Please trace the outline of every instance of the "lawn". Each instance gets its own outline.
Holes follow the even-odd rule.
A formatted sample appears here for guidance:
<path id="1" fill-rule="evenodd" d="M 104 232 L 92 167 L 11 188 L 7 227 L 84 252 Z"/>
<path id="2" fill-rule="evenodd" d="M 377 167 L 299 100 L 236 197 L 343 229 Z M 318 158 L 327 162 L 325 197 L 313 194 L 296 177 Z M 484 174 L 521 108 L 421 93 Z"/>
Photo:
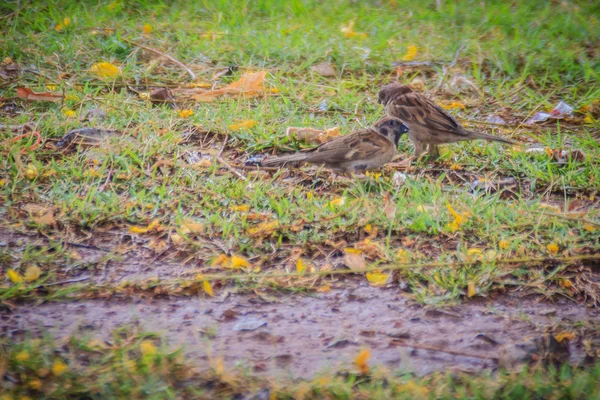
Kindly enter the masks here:
<path id="1" fill-rule="evenodd" d="M 579 398 L 585 393 L 598 396 L 600 337 L 600 199 L 600 5 L 593 1 L 553 2 L 263 1 L 143 2 L 16 1 L 0 4 L 0 327 L 3 332 L 0 367 L 7 398 L 211 398 L 451 398 Z M 380 87 L 395 81 L 405 82 L 443 106 L 468 128 L 517 140 L 515 147 L 480 140 L 443 146 L 440 160 L 403 162 L 413 154 L 409 139 L 400 140 L 398 161 L 365 176 L 344 177 L 316 167 L 257 168 L 262 158 L 314 147 L 320 137 L 290 133 L 289 127 L 310 127 L 335 136 L 368 127 L 385 115 L 376 98 Z M 556 363 L 553 346 L 528 368 L 510 368 L 499 354 L 533 338 L 549 338 L 568 350 L 570 363 Z M 550 112 L 563 101 L 571 111 L 532 123 L 539 113 Z"/>

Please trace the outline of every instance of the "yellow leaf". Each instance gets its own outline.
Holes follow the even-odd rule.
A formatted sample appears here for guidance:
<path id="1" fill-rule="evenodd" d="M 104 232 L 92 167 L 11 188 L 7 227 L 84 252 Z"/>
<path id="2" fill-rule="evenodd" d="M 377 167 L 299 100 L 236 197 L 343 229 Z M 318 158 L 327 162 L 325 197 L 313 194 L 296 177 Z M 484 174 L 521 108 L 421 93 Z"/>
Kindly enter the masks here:
<path id="1" fill-rule="evenodd" d="M 451 170 L 458 171 L 463 169 L 463 167 L 461 165 L 457 164 L 451 164 L 450 167 Z"/>
<path id="2" fill-rule="evenodd" d="M 60 23 L 56 25 L 54 29 L 55 29 L 56 32 L 62 32 L 64 30 L 64 26 Z"/>
<path id="3" fill-rule="evenodd" d="M 247 212 L 250 210 L 250 206 L 248 205 L 239 205 L 237 206 L 231 206 L 231 210 L 233 211 L 240 212 Z"/>
<path id="4" fill-rule="evenodd" d="M 141 352 L 143 356 L 151 356 L 156 354 L 156 348 L 152 341 L 148 340 L 145 340 L 141 342 L 140 347 Z"/>
<path id="5" fill-rule="evenodd" d="M 177 234 L 172 234 L 171 237 L 171 241 L 172 241 L 174 245 L 178 246 L 184 243 L 185 241 L 185 239 L 181 236 Z"/>
<path id="6" fill-rule="evenodd" d="M 403 62 L 404 61 L 412 61 L 416 56 L 418 52 L 418 50 L 417 46 L 413 45 L 409 45 L 407 48 L 407 51 L 405 55 L 401 58 Z"/>
<path id="7" fill-rule="evenodd" d="M 28 179 L 32 180 L 36 178 L 39 174 L 37 167 L 33 164 L 29 163 L 27 166 L 25 173 L 25 175 Z"/>
<path id="8" fill-rule="evenodd" d="M 481 249 L 475 248 L 469 248 L 468 250 L 467 248 L 466 256 L 467 260 L 474 260 L 479 259 L 483 252 Z"/>
<path id="9" fill-rule="evenodd" d="M 492 261 L 496 260 L 497 254 L 497 252 L 491 249 L 489 250 L 487 250 L 484 254 L 484 259 L 487 261 Z"/>
<path id="10" fill-rule="evenodd" d="M 450 204 L 447 204 L 447 208 L 454 219 L 456 223 L 460 225 L 465 222 L 465 218 L 460 214 L 456 212 Z"/>
<path id="11" fill-rule="evenodd" d="M 7 272 L 7 277 L 15 284 L 17 284 L 23 282 L 23 277 L 17 272 L 12 269 L 8 269 Z"/>
<path id="12" fill-rule="evenodd" d="M 323 293 L 331 291 L 331 286 L 327 284 L 322 286 L 317 289 L 317 292 L 319 292 Z"/>
<path id="13" fill-rule="evenodd" d="M 498 242 L 498 246 L 499 248 L 504 250 L 509 248 L 510 244 L 508 240 L 503 239 Z"/>
<path id="14" fill-rule="evenodd" d="M 35 390 L 40 390 L 42 387 L 42 382 L 38 379 L 33 379 L 28 382 L 29 387 L 30 387 Z"/>
<path id="15" fill-rule="evenodd" d="M 194 114 L 193 110 L 189 109 L 184 109 L 179 112 L 179 116 L 182 118 L 187 118 L 193 115 Z"/>
<path id="16" fill-rule="evenodd" d="M 235 254 L 231 256 L 230 260 L 230 264 L 232 268 L 244 268 L 249 266 L 249 263 L 247 259 L 241 256 L 235 255 Z"/>
<path id="17" fill-rule="evenodd" d="M 587 223 L 583 225 L 583 228 L 585 231 L 592 232 L 596 231 L 597 229 L 594 225 Z M 0 188 L 2 186 L 1 182 L 0 184 Z"/>
<path id="18" fill-rule="evenodd" d="M 348 38 L 359 38 L 363 39 L 367 37 L 367 33 L 361 32 L 355 32 L 354 29 L 355 21 L 353 20 L 348 23 L 344 25 L 342 25 L 341 30 L 341 31 L 347 39 Z"/>
<path id="19" fill-rule="evenodd" d="M 62 361 L 58 359 L 56 360 L 55 360 L 52 367 L 52 371 L 55 376 L 59 376 L 63 374 L 67 371 L 68 371 L 68 366 Z"/>
<path id="20" fill-rule="evenodd" d="M 475 284 L 472 282 L 468 282 L 467 295 L 470 298 L 474 296 L 475 296 L 476 292 L 475 288 Z"/>
<path id="21" fill-rule="evenodd" d="M 195 221 L 192 219 L 184 219 L 181 223 L 181 232 L 184 234 L 198 234 L 203 233 L 204 229 L 204 225 Z"/>
<path id="22" fill-rule="evenodd" d="M 212 297 L 214 297 L 214 293 L 210 282 L 205 280 L 204 282 L 203 280 L 203 288 L 206 293 L 207 294 Z"/>
<path id="23" fill-rule="evenodd" d="M 359 371 L 363 374 L 365 374 L 369 372 L 368 360 L 370 359 L 371 355 L 370 351 L 367 349 L 363 349 L 357 356 L 354 361 L 355 365 L 359 368 Z"/>
<path id="24" fill-rule="evenodd" d="M 118 67 L 110 63 L 106 62 L 95 63 L 90 69 L 90 73 L 91 72 L 95 74 L 101 78 L 114 78 L 120 75 L 120 71 Z"/>
<path id="25" fill-rule="evenodd" d="M 16 354 L 15 359 L 19 362 L 23 362 L 29 360 L 30 357 L 28 352 L 24 350 Z"/>
<path id="26" fill-rule="evenodd" d="M 211 266 L 212 267 L 220 266 L 225 264 L 229 259 L 229 258 L 226 254 L 222 254 L 220 255 L 212 261 Z"/>
<path id="27" fill-rule="evenodd" d="M 406 263 L 410 261 L 410 255 L 407 251 L 403 249 L 399 249 L 396 254 L 396 256 L 401 262 Z"/>
<path id="28" fill-rule="evenodd" d="M 252 236 L 260 235 L 264 236 L 267 236 L 273 233 L 274 230 L 278 227 L 279 223 L 277 220 L 273 220 L 275 221 L 265 222 L 260 224 L 255 227 L 250 228 L 246 231 Z"/>
<path id="29" fill-rule="evenodd" d="M 569 341 L 575 339 L 577 335 L 571 332 L 565 331 L 554 335 L 555 340 L 560 343 L 565 340 Z"/>
<path id="30" fill-rule="evenodd" d="M 147 24 L 147 23 L 143 25 L 143 33 L 145 34 L 149 34 L 153 31 L 153 27 L 149 24 Z"/>
<path id="31" fill-rule="evenodd" d="M 367 224 L 364 228 L 365 232 L 368 234 L 369 234 L 373 232 L 373 228 L 371 224 Z"/>
<path id="32" fill-rule="evenodd" d="M 352 254 L 356 254 L 360 255 L 362 252 L 362 250 L 354 248 L 346 248 L 344 249 L 345 253 Z"/>
<path id="33" fill-rule="evenodd" d="M 594 124 L 596 121 L 592 114 L 589 114 L 588 112 L 584 118 L 584 123 L 587 124 Z"/>
<path id="34" fill-rule="evenodd" d="M 306 267 L 303 262 L 301 258 L 299 258 L 296 263 L 296 269 L 298 273 L 302 274 L 305 272 L 306 268 Z"/>
<path id="35" fill-rule="evenodd" d="M 366 277 L 369 282 L 372 286 L 382 286 L 386 284 L 391 275 L 390 273 L 383 273 L 378 270 L 374 270 L 376 271 L 368 272 L 366 273 Z"/>
<path id="36" fill-rule="evenodd" d="M 136 226 L 134 227 L 130 227 L 129 230 L 130 232 L 135 233 L 141 234 L 150 232 L 155 230 L 159 230 L 163 229 L 161 228 L 159 220 L 153 220 L 148 226 L 144 227 L 140 227 Z"/>
<path id="37" fill-rule="evenodd" d="M 567 289 L 571 288 L 573 285 L 571 280 L 567 278 L 563 279 L 562 278 L 559 282 L 559 284 L 562 288 Z"/>
<path id="38" fill-rule="evenodd" d="M 70 25 L 71 22 L 69 18 L 64 18 L 63 20 L 63 24 L 65 27 Z"/>
<path id="39" fill-rule="evenodd" d="M 552 243 L 547 245 L 547 249 L 550 254 L 555 255 L 558 253 L 559 249 L 558 245 L 554 243 Z"/>
<path id="40" fill-rule="evenodd" d="M 345 204 L 345 197 L 339 197 L 334 199 L 329 202 L 329 205 L 336 207 L 337 207 L 341 206 Z"/>
<path id="41" fill-rule="evenodd" d="M 0 188 L 1 188 L 6 185 L 6 180 L 4 179 L 0 179 Z"/>
<path id="42" fill-rule="evenodd" d="M 233 124 L 229 126 L 229 129 L 234 130 L 232 131 L 237 131 L 245 129 L 250 129 L 257 125 L 257 121 L 251 120 L 246 120 L 239 123 Z"/>
<path id="43" fill-rule="evenodd" d="M 35 266 L 31 266 L 26 269 L 24 278 L 26 282 L 31 282 L 36 280 L 40 277 L 41 273 L 41 271 L 39 267 Z"/>
<path id="44" fill-rule="evenodd" d="M 454 102 L 446 103 L 440 103 L 441 107 L 447 110 L 456 109 L 465 109 L 466 107 L 464 103 L 457 101 L 452 101 Z"/>

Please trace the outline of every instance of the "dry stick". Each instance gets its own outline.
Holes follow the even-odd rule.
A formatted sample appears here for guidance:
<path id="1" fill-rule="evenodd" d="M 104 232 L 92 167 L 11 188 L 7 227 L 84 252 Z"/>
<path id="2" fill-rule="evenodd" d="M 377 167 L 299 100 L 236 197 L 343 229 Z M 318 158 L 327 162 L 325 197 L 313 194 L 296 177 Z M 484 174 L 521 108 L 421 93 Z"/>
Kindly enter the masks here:
<path id="1" fill-rule="evenodd" d="M 557 214 L 549 213 L 538 211 L 532 210 L 531 212 L 538 214 L 547 216 L 560 218 L 568 220 L 576 221 L 580 221 L 591 225 L 600 226 L 600 222 L 596 222 L 585 218 L 575 217 L 577 216 L 572 216 Z"/>
<path id="2" fill-rule="evenodd" d="M 154 53 L 161 56 L 166 58 L 183 69 L 191 76 L 192 80 L 196 80 L 195 74 L 184 64 L 171 56 L 160 51 L 127 39 L 121 39 L 133 45 Z"/>
<path id="3" fill-rule="evenodd" d="M 43 287 L 61 285 L 71 283 L 79 282 L 89 280 L 90 278 L 90 276 L 83 276 L 85 277 L 76 278 L 68 280 L 56 282 L 45 284 L 43 284 L 37 287 Z"/>

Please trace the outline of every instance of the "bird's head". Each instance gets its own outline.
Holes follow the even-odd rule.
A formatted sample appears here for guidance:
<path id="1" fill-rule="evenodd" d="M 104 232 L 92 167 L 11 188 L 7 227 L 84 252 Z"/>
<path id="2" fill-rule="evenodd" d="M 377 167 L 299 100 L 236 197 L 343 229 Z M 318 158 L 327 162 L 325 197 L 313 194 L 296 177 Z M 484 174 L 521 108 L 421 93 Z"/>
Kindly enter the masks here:
<path id="1" fill-rule="evenodd" d="M 400 119 L 392 117 L 386 117 L 376 122 L 373 126 L 373 129 L 378 133 L 383 136 L 387 138 L 397 146 L 399 141 L 403 134 L 407 133 L 409 129 Z"/>
<path id="2" fill-rule="evenodd" d="M 392 83 L 385 86 L 380 89 L 378 96 L 378 103 L 386 106 L 389 102 L 393 100 L 397 97 L 404 94 L 412 92 L 412 90 L 410 87 L 396 82 L 397 83 Z"/>

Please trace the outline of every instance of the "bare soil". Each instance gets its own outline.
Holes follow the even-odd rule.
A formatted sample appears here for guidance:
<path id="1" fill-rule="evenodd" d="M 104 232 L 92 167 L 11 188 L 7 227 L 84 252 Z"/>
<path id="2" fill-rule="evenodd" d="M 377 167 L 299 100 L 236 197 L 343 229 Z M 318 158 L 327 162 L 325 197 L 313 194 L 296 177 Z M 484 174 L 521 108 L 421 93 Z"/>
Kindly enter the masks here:
<path id="1" fill-rule="evenodd" d="M 110 341 L 110 330 L 126 324 L 136 324 L 142 329 L 164 334 L 172 347 L 183 345 L 188 359 L 201 369 L 208 368 L 212 360 L 222 357 L 227 367 L 242 366 L 264 375 L 307 378 L 330 368 L 351 368 L 353 360 L 362 348 L 369 348 L 372 354 L 369 364 L 421 375 L 448 368 L 470 371 L 495 368 L 498 349 L 507 344 L 521 343 L 528 338 L 538 337 L 552 328 L 600 324 L 600 311 L 561 298 L 552 303 L 536 298 L 504 295 L 497 298 L 472 300 L 454 308 L 430 309 L 414 304 L 400 288 L 375 288 L 348 277 L 341 288 L 334 288 L 330 292 L 311 295 L 297 294 L 283 294 L 271 299 L 254 293 L 239 294 L 225 292 L 219 298 L 180 297 L 127 300 L 91 300 L 61 303 L 21 304 L 0 316 L 0 334 L 11 337 L 49 333 L 61 338 L 86 335 Z M 580 339 L 569 343 L 570 361 L 579 362 L 585 357 Z"/>

